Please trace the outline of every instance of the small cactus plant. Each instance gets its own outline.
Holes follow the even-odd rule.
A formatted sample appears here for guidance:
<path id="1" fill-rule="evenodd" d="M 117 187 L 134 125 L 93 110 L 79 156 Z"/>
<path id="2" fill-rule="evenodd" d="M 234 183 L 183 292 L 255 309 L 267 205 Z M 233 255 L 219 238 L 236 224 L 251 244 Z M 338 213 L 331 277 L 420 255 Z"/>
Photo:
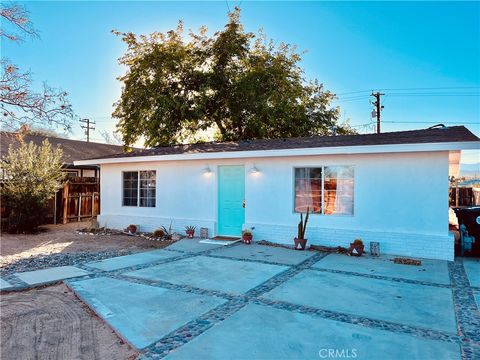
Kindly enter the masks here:
<path id="1" fill-rule="evenodd" d="M 298 231 L 297 238 L 300 239 L 305 239 L 305 234 L 308 221 L 309 217 L 309 209 L 307 206 L 307 211 L 306 213 L 305 220 L 303 220 L 303 213 L 300 214 L 300 221 L 298 225 Z"/>
<path id="2" fill-rule="evenodd" d="M 305 237 L 306 229 L 309 217 L 309 209 L 307 206 L 307 211 L 304 220 L 303 213 L 301 213 L 300 217 L 300 221 L 298 225 L 298 231 L 297 236 L 294 240 L 294 248 L 298 250 L 304 250 L 306 246 L 307 240 Z"/>

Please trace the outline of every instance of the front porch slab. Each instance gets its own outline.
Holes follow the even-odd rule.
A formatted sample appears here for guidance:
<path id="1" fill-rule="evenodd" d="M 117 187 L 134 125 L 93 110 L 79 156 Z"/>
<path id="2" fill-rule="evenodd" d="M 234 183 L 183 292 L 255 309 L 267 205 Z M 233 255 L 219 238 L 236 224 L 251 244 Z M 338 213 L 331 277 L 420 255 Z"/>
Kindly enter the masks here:
<path id="1" fill-rule="evenodd" d="M 464 259 L 463 262 L 464 267 L 471 286 L 478 287 L 480 287 L 480 260 L 474 259 Z"/>
<path id="2" fill-rule="evenodd" d="M 375 257 L 367 256 L 355 257 L 338 254 L 330 254 L 312 266 L 314 268 L 335 270 L 391 277 L 442 284 L 450 284 L 450 280 L 448 272 L 448 265 L 447 261 L 421 259 L 423 265 L 419 266 L 396 264 L 392 261 L 393 256 L 385 256 Z"/>
<path id="3" fill-rule="evenodd" d="M 296 265 L 313 256 L 316 252 L 306 251 L 295 251 L 291 249 L 253 244 L 249 245 L 240 244 L 237 246 L 226 248 L 221 248 L 214 251 L 210 254 L 229 257 L 240 259 L 252 260 L 278 263 L 288 265 Z"/>
<path id="4" fill-rule="evenodd" d="M 458 344 L 433 340 L 426 340 L 411 336 L 339 322 L 254 304 L 247 306 L 170 354 L 167 359 L 306 359 L 337 358 L 354 358 L 362 360 L 383 359 L 387 357 L 391 359 L 460 359 L 460 350 Z M 329 356 L 329 351 L 339 351 L 334 355 Z"/>
<path id="5" fill-rule="evenodd" d="M 90 273 L 74 266 L 59 266 L 61 267 L 56 267 L 33 271 L 18 273 L 14 273 L 15 276 L 29 285 L 35 285 L 48 283 L 70 278 L 88 275 Z"/>
<path id="6" fill-rule="evenodd" d="M 199 295 L 124 281 L 111 278 L 103 277 L 92 279 L 67 283 L 75 293 L 102 317 L 122 337 L 137 349 L 142 349 L 155 342 L 169 333 L 223 303 L 226 301 L 216 297 Z"/>
<path id="7" fill-rule="evenodd" d="M 123 275 L 138 278 L 150 280 L 159 280 L 179 285 L 187 285 L 203 289 L 221 291 L 227 293 L 244 293 L 267 280 L 273 276 L 287 269 L 287 267 L 283 266 L 224 259 L 202 256 L 198 256 L 190 258 L 184 259 L 123 274 Z"/>
<path id="8" fill-rule="evenodd" d="M 181 256 L 181 253 L 177 253 L 169 251 L 161 250 L 155 250 L 153 251 L 145 252 L 112 258 L 105 259 L 100 261 L 87 263 L 86 265 L 90 267 L 105 271 L 111 271 L 129 267 L 137 265 L 147 264 L 153 262 L 178 256 Z"/>
<path id="9" fill-rule="evenodd" d="M 372 279 L 364 277 L 330 273 L 311 270 L 305 270 L 288 281 L 263 296 L 267 298 L 338 312 L 424 328 L 456 333 L 456 326 L 451 289 L 383 280 Z"/>

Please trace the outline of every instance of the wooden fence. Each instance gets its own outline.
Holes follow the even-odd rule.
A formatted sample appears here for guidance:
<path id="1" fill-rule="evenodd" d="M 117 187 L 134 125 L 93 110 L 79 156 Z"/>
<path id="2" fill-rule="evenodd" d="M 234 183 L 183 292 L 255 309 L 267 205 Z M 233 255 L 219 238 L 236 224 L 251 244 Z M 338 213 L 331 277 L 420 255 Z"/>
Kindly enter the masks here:
<path id="1" fill-rule="evenodd" d="M 449 190 L 449 202 L 450 206 L 475 206 L 480 205 L 480 201 L 477 189 L 470 187 L 451 187 Z"/>
<path id="2" fill-rule="evenodd" d="M 49 217 L 48 222 L 56 224 L 61 223 L 65 224 L 69 222 L 79 221 L 97 216 L 100 212 L 100 206 L 99 183 L 97 178 L 75 177 L 69 179 L 62 189 L 55 194 L 55 197 L 49 200 Z"/>

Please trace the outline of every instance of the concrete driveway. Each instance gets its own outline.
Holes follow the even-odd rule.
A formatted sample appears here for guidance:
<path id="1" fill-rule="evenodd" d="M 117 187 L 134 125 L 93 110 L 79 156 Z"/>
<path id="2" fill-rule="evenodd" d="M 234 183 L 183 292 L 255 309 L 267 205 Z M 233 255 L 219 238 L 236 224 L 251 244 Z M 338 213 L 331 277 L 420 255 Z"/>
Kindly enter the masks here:
<path id="1" fill-rule="evenodd" d="M 341 358 L 374 359 L 480 359 L 480 315 L 475 297 L 480 298 L 479 278 L 480 262 L 450 262 L 422 260 L 422 266 L 396 265 L 389 258 L 349 257 L 344 255 L 292 250 L 267 246 L 236 244 L 224 246 L 201 243 L 195 239 L 181 241 L 166 249 L 89 263 L 81 267 L 91 275 L 68 280 L 67 284 L 124 339 L 143 353 L 142 358 L 203 359 L 322 359 Z"/>

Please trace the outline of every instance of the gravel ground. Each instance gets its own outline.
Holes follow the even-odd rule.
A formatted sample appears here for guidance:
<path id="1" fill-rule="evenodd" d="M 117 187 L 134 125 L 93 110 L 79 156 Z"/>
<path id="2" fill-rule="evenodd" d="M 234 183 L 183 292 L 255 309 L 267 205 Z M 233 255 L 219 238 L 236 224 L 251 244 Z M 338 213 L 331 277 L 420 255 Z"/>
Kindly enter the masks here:
<path id="1" fill-rule="evenodd" d="M 18 234 L 1 234 L 0 243 L 0 276 L 7 276 L 15 272 L 29 271 L 59 266 L 72 265 L 144 251 L 162 248 L 172 243 L 168 241 L 153 241 L 145 238 L 125 235 L 80 235 L 75 230 L 87 227 L 89 222 L 82 222 L 63 225 L 50 225 L 44 226 L 39 234 L 30 235 Z"/>
<path id="2" fill-rule="evenodd" d="M 17 272 L 21 272 L 44 269 L 52 267 L 72 265 L 80 264 L 92 261 L 96 261 L 108 258 L 131 254 L 139 251 L 125 250 L 113 250 L 111 251 L 92 252 L 74 253 L 60 253 L 58 254 L 34 256 L 29 258 L 19 260 L 10 264 L 4 266 L 0 268 L 0 276 L 7 276 Z"/>

